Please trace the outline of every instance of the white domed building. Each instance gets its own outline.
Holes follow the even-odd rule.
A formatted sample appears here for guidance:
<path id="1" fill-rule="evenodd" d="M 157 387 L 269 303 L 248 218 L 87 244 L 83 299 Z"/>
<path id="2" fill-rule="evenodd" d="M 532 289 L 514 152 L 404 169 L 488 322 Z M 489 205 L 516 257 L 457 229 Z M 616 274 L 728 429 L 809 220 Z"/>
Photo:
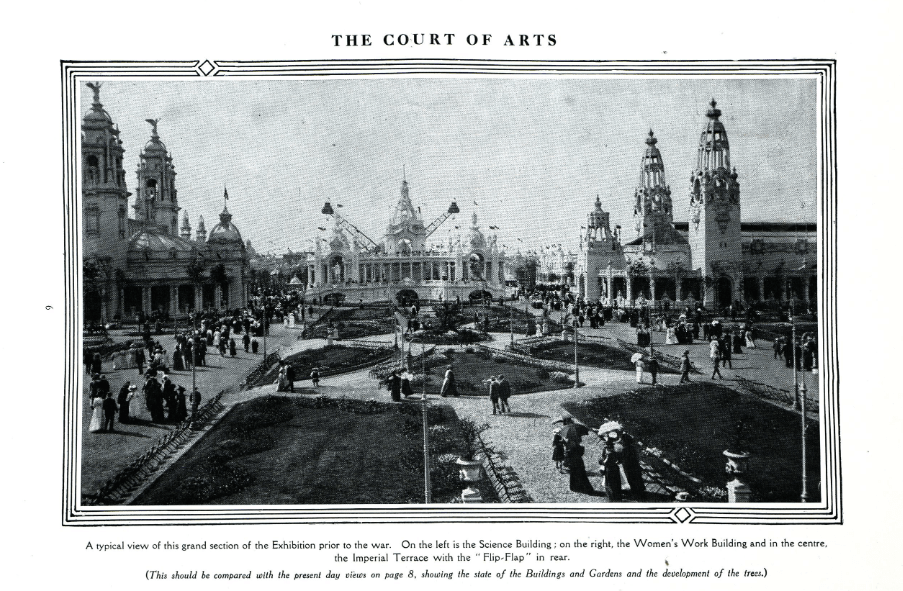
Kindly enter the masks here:
<path id="1" fill-rule="evenodd" d="M 429 238 L 444 221 L 460 211 L 455 202 L 438 218 L 426 226 L 420 212 L 411 201 L 409 183 L 403 179 L 399 198 L 380 243 L 371 239 L 334 210 L 327 201 L 322 212 L 334 217 L 330 239 L 318 240 L 314 251 L 307 256 L 308 282 L 305 296 L 327 301 L 355 303 L 433 301 L 476 298 L 482 292 L 489 292 L 495 299 L 504 295 L 505 254 L 498 248 L 495 235 L 487 238 L 480 229 L 477 216 L 473 213 L 471 226 L 464 236 L 456 238 L 449 237 L 446 243 L 428 243 Z"/>

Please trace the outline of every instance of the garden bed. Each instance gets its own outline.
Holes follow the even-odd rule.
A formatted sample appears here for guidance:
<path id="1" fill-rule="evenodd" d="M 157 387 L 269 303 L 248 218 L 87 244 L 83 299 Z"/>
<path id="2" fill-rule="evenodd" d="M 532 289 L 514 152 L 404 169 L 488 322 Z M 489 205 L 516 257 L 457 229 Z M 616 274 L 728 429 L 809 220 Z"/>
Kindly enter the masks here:
<path id="1" fill-rule="evenodd" d="M 578 342 L 578 361 L 582 365 L 611 369 L 631 371 L 635 370 L 635 364 L 630 361 L 632 353 L 620 348 L 597 343 L 588 343 Z M 573 364 L 574 358 L 574 346 L 573 342 L 556 341 L 542 343 L 529 347 L 529 355 L 540 359 L 560 361 Z M 661 363 L 659 373 L 679 373 Z"/>
<path id="2" fill-rule="evenodd" d="M 626 430 L 647 447 L 660 450 L 662 457 L 699 479 L 706 485 L 723 489 L 726 483 L 724 450 L 737 451 L 738 425 L 742 423 L 739 446 L 752 454 L 747 481 L 753 492 L 753 500 L 757 502 L 799 502 L 801 488 L 801 420 L 799 415 L 722 386 L 704 383 L 694 383 L 689 385 L 632 391 L 620 395 L 564 404 L 566 409 L 591 427 L 608 420 L 619 420 Z M 807 478 L 810 503 L 819 501 L 819 430 L 817 421 L 807 421 Z"/>
<path id="3" fill-rule="evenodd" d="M 457 351 L 445 351 L 442 355 L 438 355 L 427 362 L 427 393 L 433 395 L 439 394 L 447 366 L 452 364 L 459 395 L 488 397 L 488 388 L 482 382 L 491 376 L 503 374 L 510 383 L 513 396 L 543 391 L 556 390 L 573 387 L 573 380 L 568 373 L 522 363 L 488 351 L 461 352 Z M 413 383 L 415 393 L 421 391 L 420 370 L 415 364 L 414 370 L 418 373 Z"/>
<path id="4" fill-rule="evenodd" d="M 340 373 L 382 362 L 392 357 L 393 351 L 359 347 L 349 347 L 333 345 L 315 349 L 305 350 L 290 356 L 284 360 L 295 368 L 296 382 L 310 379 L 310 375 L 314 367 L 319 368 L 321 377 Z M 278 378 L 279 366 L 274 364 L 266 373 L 249 382 L 250 387 L 274 383 Z"/>
<path id="5" fill-rule="evenodd" d="M 422 503 L 423 499 L 423 462 L 420 405 L 326 398 L 291 398 L 271 396 L 238 405 L 134 502 L 140 505 L 195 505 Z M 460 422 L 450 407 L 431 406 L 429 420 L 431 427 L 431 483 L 433 503 L 452 502 L 465 487 L 458 481 L 458 470 L 454 461 L 465 447 L 460 439 Z M 480 488 L 486 503 L 499 500 L 488 483 Z"/>

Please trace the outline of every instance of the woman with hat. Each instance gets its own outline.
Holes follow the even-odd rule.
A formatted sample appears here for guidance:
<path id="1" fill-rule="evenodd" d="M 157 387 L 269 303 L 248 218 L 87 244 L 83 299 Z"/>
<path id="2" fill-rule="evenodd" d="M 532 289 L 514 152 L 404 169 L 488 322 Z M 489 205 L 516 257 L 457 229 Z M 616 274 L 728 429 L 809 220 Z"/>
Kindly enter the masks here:
<path id="1" fill-rule="evenodd" d="M 565 457 L 564 454 L 564 442 L 561 436 L 561 428 L 555 428 L 553 432 L 553 438 L 552 445 L 553 451 L 552 458 L 559 473 L 563 472 L 563 465 Z"/>
<path id="2" fill-rule="evenodd" d="M 131 400 L 134 396 L 137 386 L 130 384 L 130 381 L 126 381 L 121 388 L 117 397 L 117 402 L 119 406 L 119 422 L 122 424 L 126 424 L 130 422 L 129 409 L 129 405 Z"/>

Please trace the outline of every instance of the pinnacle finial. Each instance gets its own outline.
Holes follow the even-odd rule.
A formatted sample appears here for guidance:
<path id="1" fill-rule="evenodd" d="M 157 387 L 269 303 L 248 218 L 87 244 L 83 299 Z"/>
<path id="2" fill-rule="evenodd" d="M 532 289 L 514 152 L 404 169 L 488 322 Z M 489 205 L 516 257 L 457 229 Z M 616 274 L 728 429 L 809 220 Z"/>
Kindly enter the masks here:
<path id="1" fill-rule="evenodd" d="M 93 83 L 89 82 L 85 85 L 93 91 L 93 101 L 94 105 L 100 106 L 99 94 L 102 83 L 100 82 Z"/>
<path id="2" fill-rule="evenodd" d="M 707 112 L 706 116 L 713 119 L 717 119 L 722 114 L 721 110 L 717 108 L 717 103 L 714 98 L 709 102 L 711 108 Z"/>
<path id="3" fill-rule="evenodd" d="M 158 118 L 154 119 L 146 119 L 145 121 L 152 126 L 152 138 L 156 139 L 159 138 L 157 128 L 158 122 L 161 120 Z"/>

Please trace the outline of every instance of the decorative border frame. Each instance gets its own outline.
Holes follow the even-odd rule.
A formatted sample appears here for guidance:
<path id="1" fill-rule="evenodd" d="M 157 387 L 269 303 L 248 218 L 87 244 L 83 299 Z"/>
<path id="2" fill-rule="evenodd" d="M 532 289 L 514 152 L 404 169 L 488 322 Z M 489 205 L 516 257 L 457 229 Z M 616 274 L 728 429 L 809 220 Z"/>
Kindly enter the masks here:
<path id="1" fill-rule="evenodd" d="M 494 523 L 571 522 L 667 524 L 749 524 L 778 525 L 843 523 L 839 411 L 839 372 L 837 342 L 837 269 L 836 60 L 822 59 L 725 61 L 511 61 L 436 59 L 387 60 L 249 61 L 216 60 L 153 62 L 121 61 L 61 61 L 62 144 L 64 229 L 65 346 L 64 351 L 62 525 L 79 526 L 322 523 Z M 78 426 L 82 374 L 78 359 L 81 346 L 81 291 L 80 198 L 77 180 L 81 113 L 77 112 L 79 87 L 83 81 L 121 78 L 140 79 L 196 79 L 234 77 L 283 77 L 295 79 L 360 76 L 435 75 L 616 76 L 679 76 L 748 77 L 813 76 L 817 82 L 818 284 L 821 399 L 820 434 L 822 470 L 822 502 L 806 504 L 667 504 L 616 506 L 596 505 L 467 505 L 243 506 L 142 508 L 80 505 L 80 432 Z"/>

